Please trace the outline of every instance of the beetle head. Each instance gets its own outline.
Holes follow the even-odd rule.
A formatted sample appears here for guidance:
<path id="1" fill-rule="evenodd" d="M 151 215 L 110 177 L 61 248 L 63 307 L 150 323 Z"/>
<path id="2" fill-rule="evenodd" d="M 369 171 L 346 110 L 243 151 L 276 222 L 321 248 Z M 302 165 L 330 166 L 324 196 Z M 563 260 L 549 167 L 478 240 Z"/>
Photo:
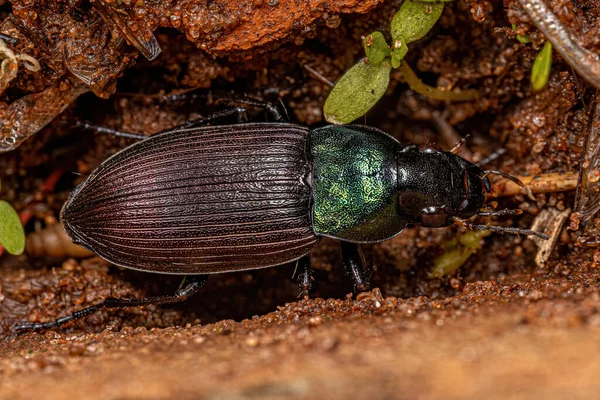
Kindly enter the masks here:
<path id="1" fill-rule="evenodd" d="M 484 171 L 474 164 L 450 152 L 443 152 L 427 149 L 422 151 L 410 149 L 399 155 L 398 172 L 398 183 L 400 212 L 406 219 L 408 223 L 429 227 L 440 227 L 454 224 L 454 218 L 466 219 L 471 217 L 479 212 L 485 201 L 485 193 L 490 191 L 490 182 Z"/>

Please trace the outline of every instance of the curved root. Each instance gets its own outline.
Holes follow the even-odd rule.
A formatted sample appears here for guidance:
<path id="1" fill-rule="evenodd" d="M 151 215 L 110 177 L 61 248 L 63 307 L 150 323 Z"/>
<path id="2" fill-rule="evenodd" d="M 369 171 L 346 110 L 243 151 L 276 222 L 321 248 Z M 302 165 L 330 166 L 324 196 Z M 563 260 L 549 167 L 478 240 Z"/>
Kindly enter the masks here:
<path id="1" fill-rule="evenodd" d="M 4 40 L 0 39 L 0 59 L 4 58 L 0 64 L 0 94 L 7 88 L 9 84 L 17 75 L 19 61 L 21 61 L 25 68 L 30 71 L 35 72 L 40 71 L 40 63 L 33 57 L 24 53 L 16 55 L 6 44 Z"/>

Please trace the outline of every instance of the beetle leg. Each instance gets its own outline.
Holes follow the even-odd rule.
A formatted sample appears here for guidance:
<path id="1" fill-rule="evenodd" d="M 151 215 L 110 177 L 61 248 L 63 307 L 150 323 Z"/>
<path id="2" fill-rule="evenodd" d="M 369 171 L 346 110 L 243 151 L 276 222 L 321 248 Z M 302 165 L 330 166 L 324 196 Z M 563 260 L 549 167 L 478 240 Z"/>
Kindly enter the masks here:
<path id="1" fill-rule="evenodd" d="M 347 273 L 353 280 L 355 291 L 360 292 L 369 290 L 370 284 L 370 268 L 366 269 L 366 264 L 363 252 L 357 244 L 343 241 L 341 241 L 341 247 L 343 262 Z"/>
<path id="2" fill-rule="evenodd" d="M 192 120 L 185 122 L 170 129 L 159 132 L 161 133 L 172 132 L 174 131 L 198 127 L 206 125 L 212 122 L 226 117 L 232 115 L 237 115 L 239 124 L 247 121 L 246 115 L 248 111 L 242 107 L 231 107 L 219 111 L 206 116 L 201 116 Z M 120 131 L 105 126 L 97 125 L 87 122 L 78 121 L 75 126 L 83 129 L 105 134 L 110 134 L 114 136 L 135 139 L 141 141 L 150 137 L 143 134 L 138 134 Z"/>
<path id="3" fill-rule="evenodd" d="M 500 149 L 494 152 L 488 156 L 481 160 L 473 164 L 477 166 L 482 166 L 492 162 L 493 161 L 497 159 L 501 156 L 506 153 L 506 149 L 504 148 L 500 148 Z"/>
<path id="4" fill-rule="evenodd" d="M 247 110 L 243 107 L 230 107 L 213 113 L 206 116 L 201 116 L 192 120 L 187 121 L 179 125 L 167 130 L 160 132 L 161 133 L 171 132 L 184 129 L 187 129 L 204 126 L 210 123 L 223 118 L 233 115 L 237 115 L 237 123 L 242 123 L 247 122 Z"/>
<path id="5" fill-rule="evenodd" d="M 269 102 L 245 96 L 242 96 L 232 93 L 220 91 L 198 92 L 194 92 L 187 92 L 168 95 L 163 97 L 163 101 L 192 101 L 198 99 L 207 99 L 211 104 L 219 105 L 219 104 L 230 107 L 235 107 L 241 105 L 263 108 L 272 121 L 279 122 L 284 120 L 278 108 Z"/>
<path id="6" fill-rule="evenodd" d="M 202 275 L 194 275 L 192 276 L 186 276 L 178 290 L 172 295 L 166 295 L 136 299 L 126 299 L 110 297 L 100 303 L 75 312 L 68 316 L 57 319 L 58 320 L 42 323 L 24 323 L 16 325 L 14 329 L 18 332 L 34 331 L 53 328 L 75 320 L 80 319 L 101 310 L 105 308 L 120 308 L 133 307 L 147 305 L 169 304 L 183 302 L 198 292 L 204 285 L 209 277 Z"/>
<path id="7" fill-rule="evenodd" d="M 298 260 L 298 263 L 296 268 L 298 272 L 296 276 L 296 280 L 299 286 L 300 292 L 297 298 L 303 297 L 308 295 L 312 287 L 313 277 L 313 271 L 311 267 L 310 255 L 306 255 Z M 296 274 L 296 270 L 294 274 Z"/>
<path id="8" fill-rule="evenodd" d="M 149 137 L 143 134 L 138 134 L 120 131 L 104 126 L 92 124 L 92 123 L 80 121 L 77 121 L 75 125 L 76 128 L 80 128 L 84 130 L 94 131 L 99 133 L 108 134 L 119 137 L 122 137 L 139 140 L 144 140 Z"/>
<path id="9" fill-rule="evenodd" d="M 0 33 L 0 39 L 5 41 L 9 43 L 14 46 L 17 45 L 19 40 L 18 39 L 2 33 Z"/>

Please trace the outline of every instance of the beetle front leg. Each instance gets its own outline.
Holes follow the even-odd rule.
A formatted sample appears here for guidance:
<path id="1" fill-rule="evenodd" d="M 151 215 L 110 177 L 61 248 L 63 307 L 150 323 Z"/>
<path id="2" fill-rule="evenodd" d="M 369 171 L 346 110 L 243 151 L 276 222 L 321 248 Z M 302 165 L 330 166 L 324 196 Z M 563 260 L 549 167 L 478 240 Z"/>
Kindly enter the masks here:
<path id="1" fill-rule="evenodd" d="M 298 260 L 296 280 L 298 284 L 300 291 L 298 298 L 303 297 L 308 295 L 312 287 L 313 277 L 313 272 L 309 255 L 306 255 Z"/>
<path id="2" fill-rule="evenodd" d="M 370 286 L 370 273 L 365 261 L 363 252 L 357 244 L 343 241 L 341 241 L 341 248 L 343 261 L 346 271 L 353 281 L 355 291 L 360 292 L 369 290 Z"/>
<path id="3" fill-rule="evenodd" d="M 14 329 L 18 332 L 36 331 L 40 330 L 53 328 L 84 317 L 106 308 L 124 308 L 148 305 L 169 304 L 182 302 L 194 295 L 203 287 L 209 277 L 205 275 L 186 276 L 177 291 L 172 295 L 166 295 L 136 299 L 126 299 L 110 297 L 97 304 L 75 312 L 68 316 L 57 319 L 58 320 L 42 323 L 25 323 L 17 325 Z"/>

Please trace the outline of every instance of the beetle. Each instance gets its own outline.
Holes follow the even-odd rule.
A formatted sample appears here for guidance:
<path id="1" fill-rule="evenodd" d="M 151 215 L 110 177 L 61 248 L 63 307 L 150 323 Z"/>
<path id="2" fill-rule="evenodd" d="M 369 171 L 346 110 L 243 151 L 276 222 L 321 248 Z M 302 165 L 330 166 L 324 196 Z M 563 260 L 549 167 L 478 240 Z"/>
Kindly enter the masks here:
<path id="1" fill-rule="evenodd" d="M 102 302 L 51 322 L 19 324 L 15 329 L 22 331 L 52 328 L 90 314 L 100 309 L 180 302 L 198 292 L 211 274 L 272 267 L 298 260 L 298 280 L 303 293 L 310 291 L 312 277 L 309 254 L 323 236 L 340 239 L 344 267 L 352 279 L 356 290 L 366 290 L 369 284 L 359 244 L 385 241 L 400 233 L 406 226 L 443 227 L 458 223 L 470 229 L 547 236 L 527 229 L 472 224 L 466 220 L 480 213 L 491 186 L 487 175 L 494 173 L 517 180 L 498 171 L 487 171 L 455 154 L 460 144 L 448 152 L 402 145 L 390 135 L 373 127 L 358 125 L 330 125 L 314 129 L 281 121 L 278 111 L 265 103 L 275 122 L 204 126 L 225 115 L 246 113 L 243 107 L 227 109 L 208 118 L 200 118 L 147 138 L 86 124 L 84 128 L 142 139 L 108 158 L 73 192 L 61 210 L 60 221 L 71 240 L 114 264 L 126 268 L 155 273 L 183 275 L 185 280 L 175 294 L 141 299 L 107 298 Z"/>

